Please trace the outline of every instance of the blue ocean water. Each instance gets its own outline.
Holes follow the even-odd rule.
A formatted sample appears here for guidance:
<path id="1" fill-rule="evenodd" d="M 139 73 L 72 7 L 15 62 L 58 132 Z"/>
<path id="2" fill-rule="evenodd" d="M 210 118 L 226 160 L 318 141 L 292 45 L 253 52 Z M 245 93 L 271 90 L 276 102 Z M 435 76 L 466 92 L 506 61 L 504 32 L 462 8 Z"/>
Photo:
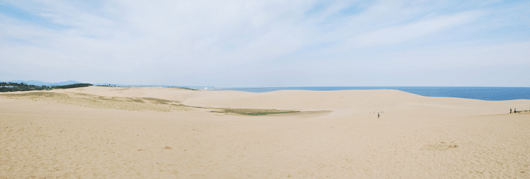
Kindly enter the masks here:
<path id="1" fill-rule="evenodd" d="M 423 96 L 434 97 L 450 97 L 474 99 L 482 100 L 497 101 L 523 99 L 530 99 L 530 87 L 264 87 L 262 88 L 218 88 L 214 90 L 229 90 L 251 92 L 260 93 L 281 90 L 299 90 L 322 91 L 351 90 L 362 90 L 385 89 L 391 89 L 398 90 Z"/>

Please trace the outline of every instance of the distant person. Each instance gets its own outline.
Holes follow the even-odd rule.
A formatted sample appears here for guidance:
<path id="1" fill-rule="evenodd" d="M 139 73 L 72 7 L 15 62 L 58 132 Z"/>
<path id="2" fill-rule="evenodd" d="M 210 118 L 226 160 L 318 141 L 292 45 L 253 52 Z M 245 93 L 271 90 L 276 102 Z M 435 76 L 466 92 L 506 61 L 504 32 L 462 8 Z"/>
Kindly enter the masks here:
<path id="1" fill-rule="evenodd" d="M 512 113 L 512 109 L 510 107 L 510 115 Z"/>
<path id="2" fill-rule="evenodd" d="M 516 108 L 514 108 L 514 113 L 517 113 Z"/>
<path id="3" fill-rule="evenodd" d="M 380 116 L 380 115 L 379 111 L 378 114 L 378 120 Z"/>

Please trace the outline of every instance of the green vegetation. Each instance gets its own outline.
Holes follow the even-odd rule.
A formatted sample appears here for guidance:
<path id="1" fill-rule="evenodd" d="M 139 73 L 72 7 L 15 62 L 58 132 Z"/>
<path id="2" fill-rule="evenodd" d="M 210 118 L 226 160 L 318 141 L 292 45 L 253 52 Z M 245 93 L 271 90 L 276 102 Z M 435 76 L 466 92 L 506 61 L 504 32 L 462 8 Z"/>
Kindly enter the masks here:
<path id="1" fill-rule="evenodd" d="M 198 89 L 189 88 L 185 87 L 175 87 L 175 88 L 187 90 L 198 91 Z"/>
<path id="2" fill-rule="evenodd" d="M 168 104 L 173 102 L 174 101 L 162 99 L 156 98 L 143 97 L 145 98 L 141 98 L 155 104 Z"/>
<path id="3" fill-rule="evenodd" d="M 188 111 L 193 109 L 185 105 L 181 105 L 179 101 L 175 101 L 155 98 L 142 98 L 120 97 L 110 97 L 79 93 L 66 93 L 44 92 L 29 92 L 27 93 L 16 93 L 0 94 L 0 97 L 4 97 L 14 99 L 23 99 L 35 101 L 50 101 L 81 106 L 94 108 L 113 109 L 136 111 L 157 111 L 161 112 L 182 111 Z"/>
<path id="4" fill-rule="evenodd" d="M 10 82 L 8 83 L 4 82 L 0 82 L 0 92 L 5 92 L 22 91 L 41 90 L 48 90 L 52 88 L 48 86 L 41 86 L 29 85 L 22 83 L 14 83 Z"/>
<path id="5" fill-rule="evenodd" d="M 76 88 L 83 87 L 92 86 L 92 84 L 86 83 L 80 83 L 67 85 L 59 86 L 41 86 L 29 85 L 24 83 L 0 82 L 0 92 L 5 92 L 24 91 L 42 90 L 61 89 Z"/>
<path id="6" fill-rule="evenodd" d="M 53 97 L 64 96 L 68 96 L 65 94 L 60 93 L 44 92 L 30 92 L 28 93 L 18 93 L 12 94 L 14 93 L 8 94 L 1 94 L 0 96 L 11 97 L 26 97 L 31 98 L 48 97 Z"/>
<path id="7" fill-rule="evenodd" d="M 62 89 L 77 88 L 84 87 L 93 86 L 92 84 L 86 83 L 78 83 L 74 84 L 59 86 L 52 86 L 53 88 L 58 89 Z"/>
<path id="8" fill-rule="evenodd" d="M 126 98 L 129 100 L 134 101 L 132 102 L 144 103 L 144 101 L 140 99 L 134 98 Z"/>
<path id="9" fill-rule="evenodd" d="M 331 112 L 329 111 L 301 111 L 287 110 L 265 109 L 226 108 L 218 108 L 194 106 L 185 105 L 178 101 L 147 97 L 109 97 L 83 93 L 65 92 L 41 92 L 11 93 L 0 94 L 0 97 L 15 99 L 22 99 L 36 101 L 45 101 L 56 102 L 94 108 L 113 109 L 133 111 L 156 111 L 161 112 L 184 111 L 190 111 L 195 109 L 199 109 L 214 113 L 222 113 L 236 115 L 258 116 L 271 115 L 286 114 L 317 115 Z"/>
<path id="10" fill-rule="evenodd" d="M 281 110 L 271 109 L 247 109 L 227 108 L 221 108 L 220 111 L 212 111 L 210 112 L 219 113 L 228 113 L 244 115 L 257 116 L 267 115 L 272 114 L 285 114 L 296 113 L 300 113 L 300 111 Z"/>

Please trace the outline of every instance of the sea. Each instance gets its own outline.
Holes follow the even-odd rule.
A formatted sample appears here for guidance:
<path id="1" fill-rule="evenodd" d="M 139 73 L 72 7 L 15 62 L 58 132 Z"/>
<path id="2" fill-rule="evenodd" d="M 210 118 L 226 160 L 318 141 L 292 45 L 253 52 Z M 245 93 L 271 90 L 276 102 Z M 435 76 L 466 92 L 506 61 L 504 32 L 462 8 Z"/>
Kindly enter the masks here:
<path id="1" fill-rule="evenodd" d="M 434 97 L 447 97 L 462 98 L 483 100 L 492 101 L 517 100 L 518 99 L 530 99 L 530 87 L 398 87 L 386 86 L 368 87 L 354 86 L 356 87 L 348 86 L 344 86 L 340 87 L 260 87 L 238 88 L 216 88 L 210 87 L 205 90 L 212 90 L 216 91 L 227 90 L 261 93 L 282 90 L 298 90 L 321 91 L 355 90 L 370 90 L 389 89 L 398 90 L 423 96 Z"/>

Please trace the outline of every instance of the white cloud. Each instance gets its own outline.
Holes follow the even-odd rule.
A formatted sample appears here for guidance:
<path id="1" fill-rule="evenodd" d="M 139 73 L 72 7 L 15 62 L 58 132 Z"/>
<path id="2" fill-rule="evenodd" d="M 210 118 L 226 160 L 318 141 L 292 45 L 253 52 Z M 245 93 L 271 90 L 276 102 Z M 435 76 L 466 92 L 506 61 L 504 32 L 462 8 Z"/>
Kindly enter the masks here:
<path id="1" fill-rule="evenodd" d="M 408 24 L 393 26 L 358 35 L 350 40 L 352 44 L 359 48 L 382 47 L 390 45 L 397 45 L 404 42 L 414 40 L 446 30 L 457 27 L 460 25 L 471 22 L 479 17 L 478 12 L 466 12 L 448 16 L 439 16 L 415 22 Z"/>
<path id="2" fill-rule="evenodd" d="M 276 86 L 280 84 L 317 85 L 371 85 L 370 80 L 358 79 L 362 84 L 354 83 L 345 76 L 358 75 L 355 71 L 369 73 L 365 68 L 375 63 L 396 64 L 401 68 L 415 69 L 417 64 L 439 64 L 445 59 L 458 59 L 457 67 L 464 68 L 473 66 L 476 62 L 474 55 L 480 54 L 478 49 L 488 49 L 489 57 L 523 53 L 528 47 L 525 42 L 504 40 L 501 44 L 494 36 L 484 33 L 480 39 L 491 44 L 477 44 L 475 39 L 464 38 L 474 35 L 474 31 L 464 32 L 460 29 L 474 29 L 500 26 L 482 20 L 492 12 L 485 7 L 476 9 L 472 4 L 457 10 L 447 10 L 456 2 L 390 1 L 368 2 L 336 1 L 330 2 L 310 1 L 100 1 L 93 4 L 57 0 L 19 3 L 12 2 L 8 3 L 46 19 L 49 23 L 35 23 L 0 14 L 0 70 L 11 79 L 29 78 L 43 81 L 84 80 L 91 82 L 103 82 L 137 84 L 200 85 L 235 86 Z M 457 53 L 448 53 L 431 49 L 448 49 L 452 46 L 464 43 L 473 51 L 461 50 Z M 488 64 L 500 63 L 500 58 L 488 58 Z M 512 56 L 514 60 L 525 61 L 525 56 Z M 383 65 L 386 70 L 397 71 L 403 70 Z M 58 24 L 51 28 L 45 24 Z M 343 12 L 353 7 L 353 12 Z M 430 52 L 437 56 L 428 58 Z M 423 85 L 419 79 L 415 85 Z M 25 76 L 19 75 L 24 71 Z"/>

